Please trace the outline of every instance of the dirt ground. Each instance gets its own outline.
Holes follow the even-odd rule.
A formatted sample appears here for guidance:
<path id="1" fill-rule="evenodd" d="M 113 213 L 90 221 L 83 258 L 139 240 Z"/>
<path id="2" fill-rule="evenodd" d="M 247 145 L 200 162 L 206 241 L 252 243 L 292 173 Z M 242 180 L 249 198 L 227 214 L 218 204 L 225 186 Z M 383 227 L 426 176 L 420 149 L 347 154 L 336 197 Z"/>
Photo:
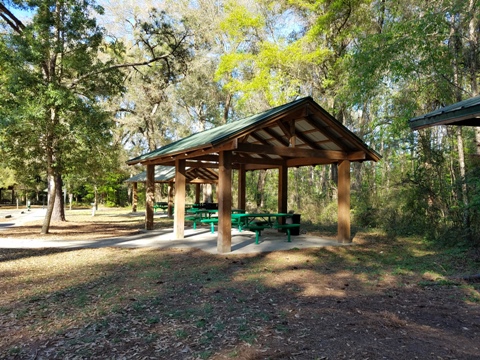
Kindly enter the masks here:
<path id="1" fill-rule="evenodd" d="M 106 249 L 62 250 L 56 249 L 23 250 L 0 249 L 0 359 L 405 359 L 480 359 L 480 288 L 478 282 L 459 279 L 461 275 L 479 272 L 479 258 L 466 259 L 464 253 L 440 253 L 416 239 L 393 239 L 377 233 L 357 233 L 353 247 L 296 250 L 254 255 L 209 255 L 198 250 Z M 94 219 L 85 215 L 64 223 L 55 223 L 47 237 L 72 239 L 101 238 L 139 232 L 142 220 L 114 215 Z M 1 230 L 0 236 L 17 237 L 37 237 L 41 223 L 29 223 Z"/>

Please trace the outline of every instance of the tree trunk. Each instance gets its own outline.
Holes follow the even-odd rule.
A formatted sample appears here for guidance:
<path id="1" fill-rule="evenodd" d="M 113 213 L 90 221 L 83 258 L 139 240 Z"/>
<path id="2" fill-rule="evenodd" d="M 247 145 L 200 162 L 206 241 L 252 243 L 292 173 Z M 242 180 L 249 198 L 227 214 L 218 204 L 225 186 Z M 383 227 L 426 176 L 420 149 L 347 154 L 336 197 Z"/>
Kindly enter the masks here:
<path id="1" fill-rule="evenodd" d="M 478 49 L 479 45 L 478 26 L 478 20 L 476 14 L 475 8 L 477 1 L 475 0 L 469 0 L 469 9 L 468 13 L 472 15 L 469 24 L 469 45 L 470 57 L 469 61 L 470 67 L 470 76 L 471 92 L 473 96 L 478 96 L 478 82 L 477 78 L 479 65 L 478 62 Z M 480 157 L 480 127 L 476 127 L 475 130 L 476 155 Z"/>
<path id="2" fill-rule="evenodd" d="M 54 144 L 53 137 L 54 139 L 53 130 L 47 134 L 46 139 L 46 158 L 48 189 L 48 197 L 47 210 L 41 230 L 41 234 L 48 234 L 54 208 L 56 197 L 56 183 L 55 174 L 56 176 L 55 167 L 55 157 Z M 52 107 L 50 110 L 49 119 L 52 125 L 52 129 L 58 120 L 56 108 Z"/>
<path id="3" fill-rule="evenodd" d="M 209 203 L 213 202 L 212 199 L 212 185 L 210 184 L 204 184 L 203 187 L 203 202 L 205 203 Z"/>
<path id="4" fill-rule="evenodd" d="M 469 230 L 470 226 L 469 215 L 469 208 L 468 210 L 469 205 L 468 196 L 467 185 L 465 181 L 465 177 L 466 173 L 465 166 L 464 150 L 463 143 L 462 128 L 460 125 L 457 129 L 457 144 L 459 156 L 459 163 L 461 179 L 461 187 L 463 204 L 464 208 L 463 213 L 463 224 L 465 229 Z"/>
<path id="5" fill-rule="evenodd" d="M 63 186 L 63 182 L 61 176 L 62 175 L 57 174 L 54 176 L 55 182 L 55 202 L 52 215 L 52 220 L 57 221 L 66 221 L 64 205 L 64 198 L 62 192 Z"/>
<path id="6" fill-rule="evenodd" d="M 55 194 L 55 182 L 53 176 L 54 175 L 49 175 L 48 178 L 48 197 L 47 210 L 42 227 L 41 232 L 41 234 L 48 234 L 51 220 L 55 202 L 56 197 Z"/>
<path id="7" fill-rule="evenodd" d="M 264 205 L 264 189 L 266 181 L 267 171 L 265 170 L 260 170 L 259 173 L 257 184 L 256 200 L 256 204 L 257 208 L 262 208 Z"/>
<path id="8" fill-rule="evenodd" d="M 299 185 L 302 183 L 300 173 L 299 175 L 300 170 L 299 168 L 295 168 L 294 170 L 295 184 L 295 201 L 297 209 L 300 209 L 301 207 L 301 191 Z M 287 193 L 288 195 L 288 190 Z"/>
<path id="9" fill-rule="evenodd" d="M 469 229 L 469 221 L 468 196 L 466 181 L 465 176 L 466 172 L 465 163 L 465 159 L 463 142 L 462 127 L 458 125 L 457 130 L 457 145 L 459 160 L 458 158 L 459 163 L 461 182 L 461 196 L 464 209 L 463 212 L 463 225 L 465 229 Z M 457 102 L 462 100 L 460 89 L 461 82 L 461 73 L 459 67 L 459 59 L 461 58 L 462 54 L 461 40 L 457 25 L 455 22 L 455 17 L 452 16 L 451 25 L 450 36 L 453 46 L 454 57 L 453 68 L 454 72 L 453 72 L 455 88 L 455 97 Z"/>
<path id="10" fill-rule="evenodd" d="M 331 175 L 331 181 L 336 184 L 338 183 L 338 165 L 335 163 L 330 165 Z"/>
<path id="11" fill-rule="evenodd" d="M 223 122 L 225 125 L 228 121 L 229 117 L 229 113 L 231 105 L 232 95 L 229 93 L 228 92 L 225 102 L 223 116 Z"/>

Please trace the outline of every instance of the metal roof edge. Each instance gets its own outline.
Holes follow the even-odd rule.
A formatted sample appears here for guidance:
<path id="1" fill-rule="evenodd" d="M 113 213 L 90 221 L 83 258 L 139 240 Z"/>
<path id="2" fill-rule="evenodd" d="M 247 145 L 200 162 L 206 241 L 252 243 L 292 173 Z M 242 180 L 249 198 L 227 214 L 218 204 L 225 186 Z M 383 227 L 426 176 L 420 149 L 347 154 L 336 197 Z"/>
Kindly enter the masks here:
<path id="1" fill-rule="evenodd" d="M 480 117 L 480 95 L 472 98 L 455 103 L 435 110 L 423 115 L 415 117 L 409 120 L 409 126 L 412 130 L 416 130 L 435 125 L 446 125 L 452 122 L 465 120 L 471 118 L 474 114 L 478 114 Z"/>

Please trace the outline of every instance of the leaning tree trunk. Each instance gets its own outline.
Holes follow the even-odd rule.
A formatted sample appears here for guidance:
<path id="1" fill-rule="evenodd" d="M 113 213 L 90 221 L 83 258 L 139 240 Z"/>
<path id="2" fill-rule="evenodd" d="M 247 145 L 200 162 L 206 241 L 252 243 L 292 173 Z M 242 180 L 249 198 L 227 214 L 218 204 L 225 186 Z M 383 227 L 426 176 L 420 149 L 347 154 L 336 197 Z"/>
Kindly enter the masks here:
<path id="1" fill-rule="evenodd" d="M 55 182 L 52 174 L 49 174 L 48 177 L 48 197 L 47 210 L 42 227 L 41 232 L 41 234 L 48 234 L 51 220 L 55 202 L 56 197 L 55 194 Z"/>
<path id="2" fill-rule="evenodd" d="M 48 189 L 48 197 L 47 210 L 41 230 L 41 234 L 48 234 L 53 212 L 56 198 L 56 194 L 55 167 L 55 155 L 53 137 L 54 139 L 53 130 L 52 131 L 47 134 L 45 143 L 46 151 L 46 158 Z M 57 111 L 53 106 L 50 110 L 50 122 L 54 125 L 57 121 Z M 53 129 L 55 126 L 50 127 Z"/>

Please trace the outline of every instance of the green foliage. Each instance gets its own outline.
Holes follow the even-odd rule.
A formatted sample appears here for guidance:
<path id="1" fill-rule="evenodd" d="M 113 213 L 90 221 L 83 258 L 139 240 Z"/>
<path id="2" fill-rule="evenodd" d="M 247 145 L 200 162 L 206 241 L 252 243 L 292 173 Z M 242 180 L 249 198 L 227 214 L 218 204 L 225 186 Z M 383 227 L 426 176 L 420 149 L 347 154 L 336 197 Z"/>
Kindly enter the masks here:
<path id="1" fill-rule="evenodd" d="M 0 188 L 8 188 L 8 187 L 13 185 L 16 183 L 15 178 L 15 172 L 11 169 L 2 167 L 1 169 L 0 167 Z"/>
<path id="2" fill-rule="evenodd" d="M 102 30 L 90 14 L 96 7 L 93 2 L 87 1 L 80 3 L 73 1 L 58 2 L 32 1 L 28 5 L 33 14 L 32 21 L 26 25 L 21 34 L 11 33 L 2 36 L 0 49 L 1 69 L 5 80 L 0 86 L 0 102 L 5 118 L 5 145 L 9 150 L 9 163 L 13 168 L 32 173 L 39 173 L 39 168 L 60 174 L 87 165 L 85 158 L 103 156 L 95 151 L 101 146 L 105 147 L 111 138 L 109 117 L 101 105 L 101 99 L 116 93 L 122 89 L 121 83 L 122 77 L 119 71 L 110 67 L 113 62 L 100 60 L 99 52 L 109 46 L 102 41 L 104 36 Z"/>

